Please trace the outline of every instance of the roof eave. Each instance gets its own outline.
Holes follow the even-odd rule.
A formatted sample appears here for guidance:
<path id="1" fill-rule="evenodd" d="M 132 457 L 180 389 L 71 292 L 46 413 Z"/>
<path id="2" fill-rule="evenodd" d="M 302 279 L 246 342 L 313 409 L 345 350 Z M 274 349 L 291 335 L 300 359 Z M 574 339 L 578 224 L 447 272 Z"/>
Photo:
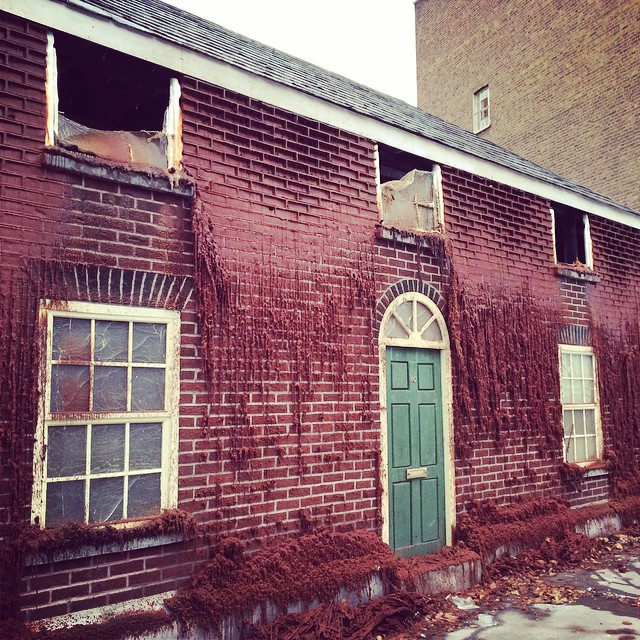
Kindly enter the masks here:
<path id="1" fill-rule="evenodd" d="M 640 228 L 640 214 L 629 209 L 549 182 L 447 145 L 441 142 L 374 118 L 290 86 L 264 77 L 162 38 L 126 21 L 121 20 L 80 0 L 57 2 L 53 0 L 0 0 L 0 9 L 51 28 L 71 34 L 168 68 L 178 73 L 211 83 L 309 118 L 429 159 L 434 162 L 455 168 L 520 190 L 559 203 L 636 228 Z"/>

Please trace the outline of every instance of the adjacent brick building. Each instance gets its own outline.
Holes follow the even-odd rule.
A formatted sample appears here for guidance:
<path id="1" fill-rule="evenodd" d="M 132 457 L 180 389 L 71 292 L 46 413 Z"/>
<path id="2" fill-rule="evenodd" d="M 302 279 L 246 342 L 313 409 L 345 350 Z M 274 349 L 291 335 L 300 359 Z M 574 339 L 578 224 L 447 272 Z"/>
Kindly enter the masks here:
<path id="1" fill-rule="evenodd" d="M 376 531 L 401 555 L 430 552 L 452 542 L 456 518 L 474 502 L 555 495 L 582 506 L 633 490 L 638 450 L 636 404 L 618 396 L 640 367 L 637 351 L 638 213 L 421 111 L 156 1 L 89 0 L 81 3 L 37 0 L 24 4 L 1 3 L 0 341 L 2 614 L 33 621 L 125 604 L 131 609 L 172 592 L 207 558 L 213 542 L 234 535 L 255 549 L 305 530 Z"/>
<path id="2" fill-rule="evenodd" d="M 622 2 L 561 1 L 547 0 L 535 3 L 505 0 L 479 3 L 439 0 L 419 0 L 416 4 L 418 103 L 421 108 L 469 130 L 479 131 L 480 136 L 637 209 L 640 205 L 639 160 L 636 150 L 640 141 L 638 117 L 635 106 L 640 98 L 640 56 L 638 44 L 640 36 L 640 2 L 633 0 Z M 488 86 L 489 118 L 474 124 L 474 96 Z"/>

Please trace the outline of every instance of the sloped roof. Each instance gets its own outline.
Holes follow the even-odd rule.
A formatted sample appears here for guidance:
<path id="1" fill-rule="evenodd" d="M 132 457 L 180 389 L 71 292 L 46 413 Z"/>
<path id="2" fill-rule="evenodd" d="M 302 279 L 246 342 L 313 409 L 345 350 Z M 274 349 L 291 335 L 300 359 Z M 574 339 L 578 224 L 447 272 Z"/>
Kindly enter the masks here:
<path id="1" fill-rule="evenodd" d="M 451 148 L 572 192 L 637 216 L 638 212 L 544 168 L 474 134 L 404 102 L 244 36 L 158 0 L 57 0 L 66 4 L 95 13 L 131 28 L 205 55 L 248 72 L 329 102 L 364 116 L 383 122 Z"/>

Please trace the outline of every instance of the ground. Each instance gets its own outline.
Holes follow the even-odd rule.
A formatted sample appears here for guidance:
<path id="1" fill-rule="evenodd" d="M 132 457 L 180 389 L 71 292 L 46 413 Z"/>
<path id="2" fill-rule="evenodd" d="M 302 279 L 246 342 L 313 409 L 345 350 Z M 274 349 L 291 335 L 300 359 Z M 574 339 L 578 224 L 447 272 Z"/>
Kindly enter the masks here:
<path id="1" fill-rule="evenodd" d="M 587 556 L 570 568 L 561 568 L 556 560 L 550 562 L 530 556 L 525 562 L 509 561 L 496 570 L 496 577 L 471 591 L 446 597 L 447 606 L 442 610 L 431 612 L 407 631 L 393 635 L 378 635 L 384 640 L 517 640 L 601 639 L 630 640 L 640 637 L 640 529 L 599 540 Z"/>

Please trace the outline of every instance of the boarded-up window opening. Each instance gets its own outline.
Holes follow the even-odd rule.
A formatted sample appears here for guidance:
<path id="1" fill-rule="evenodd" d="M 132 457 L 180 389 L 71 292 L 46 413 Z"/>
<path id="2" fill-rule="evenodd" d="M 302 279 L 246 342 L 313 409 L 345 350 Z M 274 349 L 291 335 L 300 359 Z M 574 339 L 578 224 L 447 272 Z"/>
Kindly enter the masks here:
<path id="1" fill-rule="evenodd" d="M 179 105 L 180 89 L 178 80 L 171 77 L 171 71 L 124 54 L 63 33 L 49 36 L 47 82 L 48 120 L 46 143 L 120 162 L 151 165 L 164 169 L 180 169 L 181 152 L 181 122 Z"/>
<path id="2" fill-rule="evenodd" d="M 383 225 L 409 231 L 441 231 L 443 227 L 440 169 L 438 165 L 418 156 L 382 145 L 378 145 L 376 158 L 379 179 L 378 200 Z"/>

